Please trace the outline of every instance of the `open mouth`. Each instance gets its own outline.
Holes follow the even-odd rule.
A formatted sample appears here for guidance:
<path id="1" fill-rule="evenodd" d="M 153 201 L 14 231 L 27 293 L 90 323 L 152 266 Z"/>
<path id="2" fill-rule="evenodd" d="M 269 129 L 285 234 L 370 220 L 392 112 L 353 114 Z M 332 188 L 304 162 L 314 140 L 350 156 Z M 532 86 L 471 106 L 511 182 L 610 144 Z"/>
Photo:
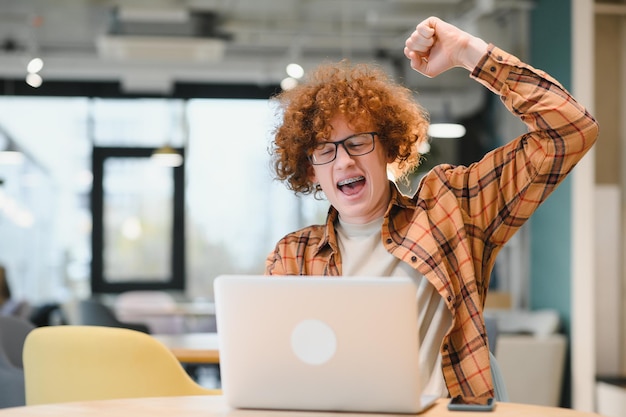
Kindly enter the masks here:
<path id="1" fill-rule="evenodd" d="M 350 178 L 340 181 L 337 185 L 340 191 L 348 195 L 352 195 L 358 192 L 365 184 L 365 176 L 358 176 L 356 177 Z"/>

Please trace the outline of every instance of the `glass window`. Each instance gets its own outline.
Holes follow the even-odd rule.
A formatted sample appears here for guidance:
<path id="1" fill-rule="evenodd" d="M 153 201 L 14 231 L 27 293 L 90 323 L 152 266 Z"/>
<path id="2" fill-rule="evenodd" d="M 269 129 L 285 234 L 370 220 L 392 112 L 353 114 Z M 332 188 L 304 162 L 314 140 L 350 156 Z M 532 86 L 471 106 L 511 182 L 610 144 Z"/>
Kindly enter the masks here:
<path id="1" fill-rule="evenodd" d="M 94 179 L 92 195 L 93 230 L 92 237 L 91 287 L 94 293 L 107 293 L 138 289 L 180 290 L 184 288 L 184 192 L 184 166 L 173 167 L 165 166 L 150 157 L 156 148 L 108 147 L 93 147 L 93 165 Z"/>
<path id="2" fill-rule="evenodd" d="M 28 154 L 22 167 L 0 167 L 0 234 L 0 261 L 8 266 L 16 295 L 37 302 L 62 301 L 68 298 L 88 296 L 90 291 L 93 223 L 90 200 L 93 175 L 91 164 L 93 147 L 159 147 L 167 143 L 185 148 L 184 219 L 184 269 L 186 296 L 212 299 L 212 279 L 223 273 L 263 273 L 266 256 L 286 233 L 309 224 L 323 222 L 329 203 L 308 197 L 299 198 L 273 178 L 268 150 L 274 125 L 274 110 L 267 100 L 194 99 L 189 101 L 168 99 L 96 99 L 78 98 L 0 97 L 0 124 Z M 172 221 L 172 180 L 168 174 L 157 170 L 146 160 L 115 158 L 103 165 L 104 192 L 108 195 L 104 213 L 106 248 L 102 254 L 104 275 L 115 284 L 139 278 L 163 283 L 169 276 L 172 233 L 167 239 L 155 240 L 154 236 L 164 236 Z M 30 215 L 28 222 L 19 224 L 8 215 L 6 201 Z"/>
<path id="3" fill-rule="evenodd" d="M 109 158 L 104 161 L 103 177 L 104 189 L 104 201 L 103 220 L 104 226 L 103 269 L 106 280 L 110 282 L 147 281 L 167 282 L 170 278 L 171 272 L 170 264 L 171 259 L 173 212 L 173 182 L 172 169 L 156 164 L 148 158 Z"/>
<path id="4" fill-rule="evenodd" d="M 216 276 L 226 273 L 263 274 L 265 259 L 278 240 L 291 231 L 308 224 L 323 222 L 327 211 L 328 203 L 324 201 L 317 201 L 311 197 L 299 198 L 273 178 L 270 157 L 268 150 L 274 125 L 274 110 L 267 100 L 191 100 L 188 107 L 189 133 L 189 143 L 187 149 L 187 181 L 186 194 L 188 293 L 200 296 L 212 297 L 212 281 Z"/>

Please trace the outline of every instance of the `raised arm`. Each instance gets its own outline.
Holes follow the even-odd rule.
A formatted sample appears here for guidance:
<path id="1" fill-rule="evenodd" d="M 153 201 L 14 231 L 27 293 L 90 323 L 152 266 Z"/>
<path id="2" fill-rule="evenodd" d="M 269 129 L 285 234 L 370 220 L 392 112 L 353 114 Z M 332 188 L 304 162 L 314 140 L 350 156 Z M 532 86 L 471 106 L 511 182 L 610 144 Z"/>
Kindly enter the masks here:
<path id="1" fill-rule="evenodd" d="M 597 121 L 569 93 L 558 81 L 544 72 L 522 62 L 514 56 L 437 18 L 432 17 L 421 22 L 405 43 L 405 53 L 415 70 L 429 77 L 434 77 L 453 67 L 464 67 L 470 71 L 470 77 L 498 95 L 506 108 L 528 127 L 527 133 L 488 153 L 478 162 L 466 167 L 439 166 L 424 180 L 422 198 L 431 198 L 427 189 L 438 195 L 441 186 L 450 189 L 457 198 L 471 228 L 483 231 L 479 240 L 497 245 L 503 245 L 569 173 L 596 141 L 598 133 Z"/>
<path id="2" fill-rule="evenodd" d="M 474 69 L 483 55 L 487 52 L 487 43 L 481 39 L 466 32 L 436 17 L 430 17 L 417 25 L 416 29 L 408 38 L 405 43 L 404 54 L 410 59 L 412 68 L 428 77 L 434 77 L 454 67 L 463 67 L 470 71 Z"/>

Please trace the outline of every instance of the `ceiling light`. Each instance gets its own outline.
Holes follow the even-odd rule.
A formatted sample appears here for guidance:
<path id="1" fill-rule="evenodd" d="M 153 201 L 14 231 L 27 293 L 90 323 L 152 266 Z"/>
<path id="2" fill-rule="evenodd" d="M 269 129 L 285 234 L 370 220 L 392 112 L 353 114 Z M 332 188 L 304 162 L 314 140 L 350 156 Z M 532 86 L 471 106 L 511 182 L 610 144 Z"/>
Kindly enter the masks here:
<path id="1" fill-rule="evenodd" d="M 183 161 L 183 157 L 181 153 L 177 150 L 168 145 L 166 145 L 154 151 L 151 157 L 153 161 L 160 165 L 168 167 L 178 167 L 182 165 Z"/>
<path id="2" fill-rule="evenodd" d="M 37 88 L 41 86 L 43 82 L 42 78 L 39 74 L 35 73 L 28 73 L 26 77 L 26 83 L 30 86 L 34 88 Z"/>
<path id="3" fill-rule="evenodd" d="M 298 81 L 294 78 L 290 77 L 286 77 L 280 82 L 280 86 L 282 90 L 286 91 L 290 90 L 294 88 L 298 85 Z"/>
<path id="4" fill-rule="evenodd" d="M 296 63 L 291 63 L 287 65 L 286 69 L 286 73 L 291 77 L 295 79 L 299 79 L 303 77 L 304 73 L 304 70 L 302 66 Z"/>
<path id="5" fill-rule="evenodd" d="M 24 158 L 22 153 L 17 151 L 3 151 L 1 152 L 0 153 L 0 164 L 9 165 L 17 165 L 22 163 Z"/>
<path id="6" fill-rule="evenodd" d="M 464 136 L 466 132 L 466 129 L 463 125 L 454 123 L 434 123 L 429 126 L 428 133 L 430 137 L 437 138 L 460 138 Z"/>
<path id="7" fill-rule="evenodd" d="M 17 165 L 22 163 L 24 159 L 23 153 L 18 150 L 12 140 L 9 140 L 8 145 L 6 149 L 0 152 L 0 164 L 9 165 Z"/>
<path id="8" fill-rule="evenodd" d="M 37 73 L 42 70 L 44 64 L 42 59 L 37 57 L 32 59 L 31 59 L 27 65 L 27 72 L 33 74 L 33 73 Z"/>
<path id="9" fill-rule="evenodd" d="M 186 63 L 190 62 L 201 63 L 213 63 L 221 61 L 225 51 L 226 42 L 222 39 L 167 36 L 112 35 L 103 35 L 96 41 L 99 57 L 116 61 L 138 61 L 147 60 L 159 62 L 167 62 Z"/>

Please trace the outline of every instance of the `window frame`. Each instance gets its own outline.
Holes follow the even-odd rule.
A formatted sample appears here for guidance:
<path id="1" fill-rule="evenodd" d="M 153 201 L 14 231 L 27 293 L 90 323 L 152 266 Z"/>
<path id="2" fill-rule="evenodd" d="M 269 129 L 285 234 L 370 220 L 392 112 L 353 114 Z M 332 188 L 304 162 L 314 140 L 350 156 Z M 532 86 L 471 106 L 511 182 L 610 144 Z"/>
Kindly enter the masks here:
<path id="1" fill-rule="evenodd" d="M 92 294 L 119 293 L 132 290 L 185 290 L 185 283 L 185 164 L 172 168 L 173 182 L 174 187 L 172 200 L 173 210 L 171 237 L 170 279 L 166 281 L 133 280 L 113 283 L 107 281 L 103 271 L 104 263 L 104 188 L 103 184 L 104 176 L 104 163 L 109 158 L 124 158 L 128 157 L 149 158 L 157 148 L 151 147 L 102 147 L 94 146 L 92 156 L 93 185 L 91 195 L 91 208 L 93 217 L 92 234 L 91 285 Z M 184 156 L 184 148 L 174 148 Z"/>

